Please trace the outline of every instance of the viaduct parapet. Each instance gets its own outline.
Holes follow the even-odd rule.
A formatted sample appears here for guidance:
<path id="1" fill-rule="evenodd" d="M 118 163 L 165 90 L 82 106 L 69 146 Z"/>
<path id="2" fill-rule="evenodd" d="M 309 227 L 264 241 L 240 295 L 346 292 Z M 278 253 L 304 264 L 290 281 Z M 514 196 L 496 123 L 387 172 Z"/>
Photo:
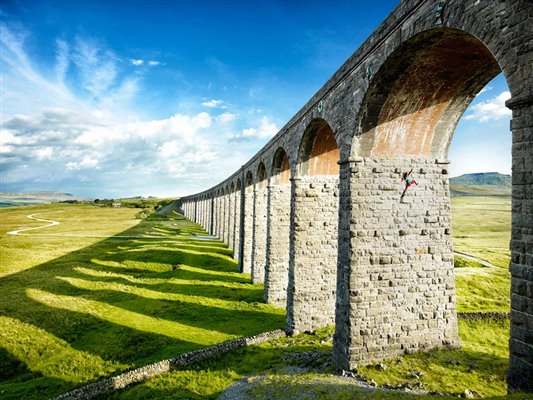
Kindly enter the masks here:
<path id="1" fill-rule="evenodd" d="M 295 333 L 335 323 L 334 358 L 340 368 L 347 369 L 415 350 L 459 347 L 453 263 L 447 153 L 457 123 L 471 100 L 494 77 L 503 71 L 512 96 L 507 105 L 512 111 L 512 259 L 510 364 L 507 379 L 510 389 L 533 390 L 533 3 L 529 0 L 404 0 L 305 106 L 250 160 L 227 179 L 209 190 L 181 199 L 185 215 L 228 243 L 243 273 L 249 273 L 253 282 L 264 283 L 266 302 L 287 308 L 287 332 Z M 418 185 L 402 199 L 402 173 L 412 169 Z"/>

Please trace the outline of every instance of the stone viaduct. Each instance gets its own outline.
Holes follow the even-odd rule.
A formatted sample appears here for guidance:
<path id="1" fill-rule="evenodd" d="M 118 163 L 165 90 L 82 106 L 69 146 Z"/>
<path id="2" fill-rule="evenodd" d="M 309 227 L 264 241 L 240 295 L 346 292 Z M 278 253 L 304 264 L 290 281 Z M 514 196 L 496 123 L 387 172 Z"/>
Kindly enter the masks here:
<path id="1" fill-rule="evenodd" d="M 459 347 L 453 262 L 447 152 L 459 119 L 475 95 L 495 76 L 503 71 L 512 96 L 505 105 L 512 110 L 512 259 L 510 364 L 507 379 L 509 387 L 533 391 L 533 6 L 532 0 L 408 0 L 402 1 L 380 26 L 307 103 L 256 155 L 227 179 L 206 191 L 181 199 L 185 215 L 228 243 L 242 272 L 251 274 L 252 283 L 264 283 L 265 301 L 287 309 L 287 332 L 295 333 L 335 323 L 334 360 L 343 370 L 415 350 Z M 418 184 L 402 199 L 402 172 L 412 170 Z"/>

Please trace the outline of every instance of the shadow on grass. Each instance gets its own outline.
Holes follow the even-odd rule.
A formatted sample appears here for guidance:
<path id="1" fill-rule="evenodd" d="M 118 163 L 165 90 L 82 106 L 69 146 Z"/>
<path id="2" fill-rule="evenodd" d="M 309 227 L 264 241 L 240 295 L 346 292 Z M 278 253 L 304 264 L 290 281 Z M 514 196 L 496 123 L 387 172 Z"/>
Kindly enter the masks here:
<path id="1" fill-rule="evenodd" d="M 334 382 L 314 382 L 301 375 L 302 371 L 319 376 L 326 381 L 334 368 L 325 364 L 321 354 L 332 354 L 331 346 L 322 344 L 324 337 L 304 334 L 293 338 L 285 338 L 263 344 L 237 350 L 215 359 L 205 361 L 191 367 L 169 372 L 144 383 L 121 390 L 105 398 L 128 400 L 148 398 L 167 399 L 217 399 L 226 387 L 247 376 L 264 375 L 274 375 L 285 383 L 267 383 L 256 391 L 257 399 L 284 399 L 288 398 L 307 399 L 367 398 L 384 399 L 398 398 L 407 399 L 436 398 L 432 396 L 423 396 L 397 392 L 389 392 L 377 391 L 373 394 L 363 393 L 358 387 L 342 385 Z M 449 396 L 438 396 L 437 399 L 450 399 L 460 397 L 466 387 L 458 388 L 453 386 L 454 380 L 464 381 L 469 388 L 477 392 L 481 390 L 494 379 L 493 365 L 500 365 L 499 374 L 503 381 L 507 359 L 487 353 L 466 350 L 458 351 L 435 350 L 430 352 L 417 354 L 417 367 L 427 366 L 439 370 L 451 377 L 448 386 L 427 387 L 423 379 L 412 376 L 411 365 L 403 371 L 401 366 L 392 366 L 397 360 L 391 360 L 388 364 L 388 374 L 396 369 L 401 377 L 400 382 L 394 381 L 389 383 L 396 385 L 400 383 L 411 388 L 423 387 L 429 392 L 448 393 Z M 476 374 L 482 376 L 474 382 L 470 381 L 472 373 L 462 367 L 465 361 L 486 360 L 479 365 Z M 291 353 L 304 353 L 315 352 L 319 355 L 316 363 L 304 357 L 291 357 Z M 455 358 L 462 363 L 458 366 L 447 362 L 451 358 Z M 505 396 L 489 395 L 485 398 L 499 399 Z M 366 380 L 375 379 L 367 373 Z M 505 383 L 501 389 L 505 392 Z M 378 367 L 370 367 L 378 371 Z"/>
<path id="2" fill-rule="evenodd" d="M 183 219 L 154 220 L 147 220 L 113 237 L 29 269 L 3 277 L 0 283 L 0 316 L 13 321 L 12 332 L 0 334 L 0 364 L 2 380 L 0 387 L 2 398 L 40 398 L 54 396 L 95 378 L 170 357 L 238 336 L 249 335 L 284 327 L 284 311 L 262 304 L 263 288 L 249 283 L 249 278 L 238 274 L 237 264 L 228 257 L 230 251 L 219 241 L 202 241 L 186 235 L 206 235 L 199 226 Z M 94 358 L 92 365 L 72 365 L 73 372 L 54 367 L 55 359 L 84 358 Z M 159 239 L 120 238 L 116 236 L 149 235 L 154 232 L 176 235 Z M 51 356 L 43 355 L 51 344 L 59 349 Z M 39 342 L 43 334 L 51 343 Z"/>

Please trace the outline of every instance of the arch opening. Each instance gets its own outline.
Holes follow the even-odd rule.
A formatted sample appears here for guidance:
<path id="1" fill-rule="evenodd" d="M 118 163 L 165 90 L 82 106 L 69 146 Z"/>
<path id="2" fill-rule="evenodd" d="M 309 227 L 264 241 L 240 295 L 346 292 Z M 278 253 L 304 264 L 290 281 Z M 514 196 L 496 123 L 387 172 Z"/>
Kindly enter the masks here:
<path id="1" fill-rule="evenodd" d="M 433 29 L 417 35 L 398 48 L 381 67 L 371 84 L 363 101 L 356 133 L 352 147 L 352 156 L 393 157 L 428 156 L 436 158 L 446 157 L 450 141 L 459 119 L 476 94 L 493 78 L 502 70 L 487 47 L 476 38 L 464 32 L 453 29 Z"/>
<path id="2" fill-rule="evenodd" d="M 330 125 L 324 119 L 315 119 L 310 123 L 305 132 L 300 145 L 299 154 L 299 173 L 302 175 L 312 176 L 321 175 L 339 175 L 339 166 L 337 163 L 339 159 L 339 150 L 334 133 Z"/>
<path id="3" fill-rule="evenodd" d="M 272 184 L 276 185 L 289 184 L 291 175 L 290 166 L 288 156 L 283 148 L 279 148 L 275 153 L 272 165 L 272 179 L 271 177 Z"/>
<path id="4" fill-rule="evenodd" d="M 267 177 L 265 164 L 261 162 L 258 167 L 257 174 L 257 187 L 258 189 L 262 189 L 266 188 L 267 184 Z"/>

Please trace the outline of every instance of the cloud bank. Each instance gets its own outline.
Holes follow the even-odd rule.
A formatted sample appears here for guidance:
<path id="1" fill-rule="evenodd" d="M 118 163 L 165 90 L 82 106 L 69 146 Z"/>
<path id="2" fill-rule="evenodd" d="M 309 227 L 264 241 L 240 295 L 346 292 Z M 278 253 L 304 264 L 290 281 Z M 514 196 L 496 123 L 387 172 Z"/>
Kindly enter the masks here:
<path id="1" fill-rule="evenodd" d="M 512 97 L 509 91 L 505 91 L 493 98 L 471 106 L 469 113 L 465 117 L 466 120 L 473 120 L 481 122 L 485 122 L 497 120 L 504 118 L 510 118 L 512 114 L 510 109 L 505 106 L 505 101 Z"/>
<path id="2" fill-rule="evenodd" d="M 153 67 L 160 65 L 160 61 L 125 57 L 110 49 L 103 41 L 86 37 L 63 38 L 51 44 L 51 50 L 55 57 L 49 68 L 41 68 L 26 49 L 31 39 L 31 33 L 18 26 L 1 25 L 1 61 L 5 67 L 3 81 L 4 113 L 1 125 L 0 163 L 2 170 L 2 191 L 47 190 L 60 190 L 88 197 L 113 197 L 133 195 L 181 195 L 204 189 L 224 178 L 238 168 L 253 154 L 253 150 L 241 151 L 231 143 L 231 138 L 258 139 L 257 148 L 277 131 L 277 126 L 266 117 L 240 118 L 248 113 L 230 109 L 221 98 L 197 103 L 197 110 L 181 111 L 162 118 L 145 118 L 144 111 L 133 106 L 142 102 L 143 76 L 134 71 L 146 65 Z"/>

